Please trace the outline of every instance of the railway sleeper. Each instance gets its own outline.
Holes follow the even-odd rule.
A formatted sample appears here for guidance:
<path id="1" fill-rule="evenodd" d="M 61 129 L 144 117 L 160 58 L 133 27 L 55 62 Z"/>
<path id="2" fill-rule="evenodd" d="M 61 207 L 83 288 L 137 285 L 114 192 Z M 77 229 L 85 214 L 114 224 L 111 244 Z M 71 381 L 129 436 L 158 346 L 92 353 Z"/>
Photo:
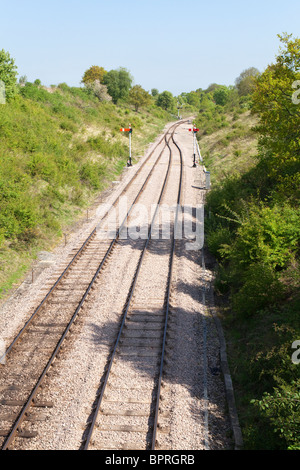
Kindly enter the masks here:
<path id="1" fill-rule="evenodd" d="M 153 351 L 149 350 L 141 351 L 143 350 L 135 351 L 137 350 L 129 351 L 121 351 L 117 354 L 121 357 L 125 357 L 123 356 L 129 357 L 127 356 L 132 356 L 136 357 L 138 354 L 138 357 L 158 357 L 161 353 L 161 348 L 158 349 Z"/>
<path id="2" fill-rule="evenodd" d="M 122 347 L 128 348 L 132 347 L 143 348 L 149 347 L 151 348 L 156 347 L 160 347 L 161 345 L 161 339 L 159 338 L 158 340 L 154 341 L 153 342 L 153 338 L 147 338 L 147 337 L 142 341 L 128 341 L 135 338 L 128 337 L 121 340 L 120 341 L 120 345 L 122 345 Z M 145 342 L 149 339 L 149 343 Z M 139 339 L 141 338 L 136 338 Z"/>
<path id="3" fill-rule="evenodd" d="M 39 433 L 35 431 L 23 430 L 18 430 L 17 433 L 17 437 L 22 438 L 33 438 L 37 436 L 38 434 Z M 6 437 L 10 432 L 10 430 L 0 430 L 0 437 Z"/>
<path id="4" fill-rule="evenodd" d="M 155 335 L 151 336 L 148 334 L 144 332 L 139 332 L 139 330 L 135 329 L 132 331 L 128 330 L 122 333 L 122 337 L 125 339 L 148 339 L 155 340 L 153 339 L 160 340 L 163 336 L 163 332 L 160 330 L 153 330 L 155 333 Z"/>
<path id="5" fill-rule="evenodd" d="M 144 329 L 142 330 L 161 330 L 161 326 L 160 322 L 159 324 L 152 323 L 154 324 L 149 324 L 145 323 L 142 328 Z M 141 326 L 138 324 L 134 324 L 134 322 L 131 322 L 133 323 L 129 325 L 127 324 L 124 325 L 124 328 L 129 329 L 129 328 L 133 330 L 141 330 Z"/>
<path id="6" fill-rule="evenodd" d="M 104 431 L 111 432 L 117 431 L 118 432 L 131 432 L 144 433 L 149 431 L 149 427 L 147 426 L 142 426 L 138 427 L 133 425 L 109 425 L 107 426 L 99 424 L 98 426 L 98 430 L 102 432 Z"/>
<path id="7" fill-rule="evenodd" d="M 37 414 L 29 413 L 29 414 L 25 416 L 24 421 L 27 421 L 35 423 L 36 422 L 41 421 L 45 421 L 47 418 L 47 414 L 45 413 L 40 412 Z M 13 422 L 17 419 L 18 415 L 15 413 L 7 413 L 0 416 L 1 423 L 2 422 Z"/>
<path id="8" fill-rule="evenodd" d="M 95 441 L 94 439 L 92 442 L 91 440 L 91 444 L 102 450 L 147 450 L 147 444 L 137 443 L 125 443 L 123 444 L 118 441 L 104 442 L 100 442 L 96 446 Z"/>
<path id="9" fill-rule="evenodd" d="M 131 409 L 123 410 L 125 409 L 119 410 L 105 410 L 101 407 L 100 412 L 100 413 L 105 416 L 122 416 L 141 417 L 149 417 L 149 410 L 129 410 Z"/>
<path id="10" fill-rule="evenodd" d="M 27 402 L 27 400 L 22 400 L 6 399 L 2 399 L 0 402 L 1 405 L 10 406 L 24 406 Z M 31 405 L 37 408 L 52 408 L 54 405 L 52 401 L 33 401 Z"/>
<path id="11" fill-rule="evenodd" d="M 129 322 L 148 323 L 163 323 L 165 319 L 163 314 L 159 315 L 156 316 L 143 314 L 139 315 L 137 313 L 132 315 L 130 313 L 127 319 Z"/>
<path id="12" fill-rule="evenodd" d="M 152 399 L 150 396 L 149 399 L 141 398 L 143 399 L 133 398 L 127 398 L 125 399 L 126 403 L 136 404 L 140 404 L 151 405 L 153 400 Z M 120 403 L 120 399 L 108 399 L 110 398 L 106 395 L 104 395 L 105 401 L 107 403 L 112 403 L 117 404 L 115 403 Z M 109 392 L 112 393 L 114 392 Z"/>

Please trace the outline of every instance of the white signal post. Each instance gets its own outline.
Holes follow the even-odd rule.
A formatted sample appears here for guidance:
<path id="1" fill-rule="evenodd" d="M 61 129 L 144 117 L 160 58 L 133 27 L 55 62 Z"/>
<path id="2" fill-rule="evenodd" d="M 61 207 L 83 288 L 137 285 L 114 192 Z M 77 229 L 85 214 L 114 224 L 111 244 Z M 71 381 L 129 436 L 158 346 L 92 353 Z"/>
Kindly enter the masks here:
<path id="1" fill-rule="evenodd" d="M 132 166 L 131 159 L 131 141 L 132 129 L 130 123 L 129 126 L 129 130 L 130 128 L 129 133 L 129 159 L 128 166 Z"/>
<path id="2" fill-rule="evenodd" d="M 121 128 L 120 131 L 123 132 L 129 132 L 129 158 L 127 162 L 127 167 L 132 166 L 131 159 L 131 137 L 132 131 L 131 124 L 129 124 L 129 128 Z"/>
<path id="3" fill-rule="evenodd" d="M 193 161 L 193 167 L 196 167 L 196 133 L 200 130 L 194 126 L 196 125 L 194 125 L 193 129 L 189 129 L 190 132 L 193 132 L 193 144 L 194 148 Z"/>

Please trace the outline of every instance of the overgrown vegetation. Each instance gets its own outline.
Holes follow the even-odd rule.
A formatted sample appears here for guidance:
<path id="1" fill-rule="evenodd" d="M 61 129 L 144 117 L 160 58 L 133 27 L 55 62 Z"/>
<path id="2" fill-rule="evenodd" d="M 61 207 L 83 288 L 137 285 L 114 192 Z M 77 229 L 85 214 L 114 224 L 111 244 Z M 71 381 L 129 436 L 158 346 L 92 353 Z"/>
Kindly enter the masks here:
<path id="1" fill-rule="evenodd" d="M 218 175 L 207 198 L 206 238 L 208 249 L 215 255 L 218 265 L 216 286 L 229 347 L 229 353 L 245 446 L 249 449 L 300 449 L 300 365 L 298 360 L 292 360 L 294 342 L 300 339 L 300 269 L 299 265 L 300 237 L 299 185 L 300 181 L 300 104 L 292 99 L 295 87 L 300 77 L 300 40 L 287 35 L 279 36 L 283 46 L 275 62 L 250 80 L 251 86 L 246 95 L 239 81 L 242 94 L 238 88 L 229 90 L 227 102 L 220 105 L 207 93 L 202 94 L 202 108 L 197 121 L 197 126 L 203 129 L 200 142 L 208 136 L 220 135 L 222 128 L 226 129 L 229 143 L 234 137 L 233 123 L 249 112 L 257 122 L 255 129 L 258 143 L 256 156 L 248 155 L 248 165 L 244 164 L 242 152 L 235 155 L 235 171 L 229 163 L 230 171 L 226 171 L 230 156 L 223 157 L 223 173 L 218 163 L 218 155 L 205 155 L 208 169 L 218 168 Z M 251 129 L 245 130 L 245 138 L 251 135 L 256 143 L 256 138 Z M 219 141 L 219 149 L 226 149 L 226 135 L 223 144 Z"/>
<path id="2" fill-rule="evenodd" d="M 120 174 L 128 159 L 128 136 L 120 132 L 120 128 L 127 127 L 130 121 L 133 129 L 133 158 L 144 153 L 146 147 L 173 117 L 167 112 L 156 106 L 154 99 L 143 104 L 137 113 L 129 101 L 119 99 L 118 104 L 114 104 L 111 99 L 103 99 L 103 90 L 99 90 L 95 81 L 93 87 L 88 81 L 85 87 L 70 87 L 65 83 L 46 89 L 38 79 L 33 83 L 28 83 L 26 77 L 21 77 L 19 84 L 16 83 L 16 68 L 8 53 L 1 52 L 0 77 L 6 86 L 6 104 L 0 104 L 0 276 L 0 299 L 30 266 L 39 249 L 50 249 L 62 235 L 63 230 L 82 213 L 85 207 L 114 179 Z"/>

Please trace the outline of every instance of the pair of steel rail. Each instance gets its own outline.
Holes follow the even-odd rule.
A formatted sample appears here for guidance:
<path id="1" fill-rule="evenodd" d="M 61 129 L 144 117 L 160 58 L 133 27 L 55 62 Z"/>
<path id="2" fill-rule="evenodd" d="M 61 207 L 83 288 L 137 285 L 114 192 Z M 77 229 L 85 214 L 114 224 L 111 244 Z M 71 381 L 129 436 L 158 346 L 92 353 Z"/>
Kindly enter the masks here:
<path id="1" fill-rule="evenodd" d="M 32 390 L 13 425 L 5 439 L 1 450 L 7 450 L 21 431 L 22 424 L 28 415 L 30 408 L 34 406 L 37 395 L 43 382 L 60 351 L 61 347 L 67 336 L 93 286 L 95 281 L 116 244 L 122 229 L 134 206 L 149 180 L 155 166 L 163 153 L 163 149 L 146 178 L 124 219 L 101 262 L 75 310 L 69 323 L 57 344 L 43 371 Z M 7 349 L 5 355 L 9 356 L 11 352 L 22 337 L 29 327 L 41 312 L 49 299 L 53 297 L 57 288 L 60 284 L 62 280 L 66 278 L 67 274 L 76 261 L 83 255 L 85 250 L 96 235 L 97 231 L 97 227 L 95 227 L 58 278 L 24 326 L 20 331 Z M 113 204 L 115 206 L 121 195 L 125 193 L 145 165 L 149 160 L 158 146 L 165 140 L 165 144 L 170 148 L 165 134 L 124 188 Z M 175 123 L 169 130 L 173 129 L 173 133 L 180 123 Z M 109 214 L 109 209 L 102 219 L 103 220 Z M 180 192 L 181 190 L 181 182 L 180 184 Z M 178 200 L 181 198 L 179 194 Z M 165 179 L 164 188 L 166 183 Z"/>
<path id="2" fill-rule="evenodd" d="M 153 215 L 152 220 L 148 229 L 148 237 L 141 253 L 136 271 L 131 286 L 123 313 L 123 317 L 117 338 L 107 367 L 103 384 L 95 405 L 93 416 L 89 424 L 89 429 L 84 441 L 83 449 L 87 451 L 91 443 L 93 434 L 106 390 L 112 368 L 116 358 L 117 351 L 128 314 L 140 271 L 151 239 L 152 232 L 158 212 L 160 204 L 164 194 L 169 177 L 172 160 L 172 151 L 168 142 L 166 139 L 166 144 L 169 149 L 169 159 L 168 166 L 155 211 Z M 161 391 L 163 376 L 163 367 L 164 363 L 170 303 L 170 297 L 172 277 L 175 249 L 175 232 L 178 221 L 179 208 L 181 200 L 183 169 L 182 153 L 174 138 L 174 134 L 175 130 L 173 130 L 171 137 L 179 152 L 180 158 L 180 174 L 178 188 L 174 226 L 171 243 L 171 247 L 169 257 L 169 261 L 168 278 L 164 304 L 164 317 L 163 332 L 161 346 L 161 353 L 159 363 L 159 371 L 157 379 L 157 387 L 155 393 L 155 402 L 154 423 L 152 427 L 151 448 L 154 451 L 156 444 L 156 434 L 158 425 Z"/>

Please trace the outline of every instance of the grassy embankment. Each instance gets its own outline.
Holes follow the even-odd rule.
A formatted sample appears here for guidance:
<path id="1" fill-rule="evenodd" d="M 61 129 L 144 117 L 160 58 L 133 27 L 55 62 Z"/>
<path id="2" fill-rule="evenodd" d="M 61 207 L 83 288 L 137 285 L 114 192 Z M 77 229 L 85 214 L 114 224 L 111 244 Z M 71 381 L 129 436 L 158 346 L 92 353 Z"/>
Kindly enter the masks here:
<path id="1" fill-rule="evenodd" d="M 128 156 L 128 136 L 120 132 L 120 127 L 127 127 L 130 122 L 133 128 L 132 147 L 132 157 L 142 155 L 147 146 L 173 117 L 162 109 L 153 105 L 137 113 L 126 104 L 117 106 L 110 102 L 100 103 L 96 97 L 82 89 L 70 87 L 64 84 L 49 90 L 29 83 L 21 89 L 17 97 L 5 105 L 0 105 L 0 260 L 0 298 L 2 298 L 21 280 L 40 250 L 51 250 L 60 240 L 68 226 L 80 218 L 99 193 L 109 186 L 110 182 L 118 177 L 126 164 Z"/>
<path id="2" fill-rule="evenodd" d="M 251 114 L 250 108 L 243 104 L 230 109 L 217 107 L 208 120 L 202 111 L 195 122 L 200 129 L 199 142 L 207 169 L 211 171 L 212 189 L 207 197 L 206 242 L 209 249 L 216 259 L 216 281 L 215 285 L 220 316 L 224 327 L 239 416 L 246 449 L 278 449 L 299 448 L 300 417 L 299 408 L 300 395 L 299 390 L 299 365 L 291 361 L 293 341 L 300 339 L 299 309 L 300 305 L 299 241 L 300 237 L 299 188 L 295 182 L 299 173 L 299 157 L 288 160 L 262 158 L 258 145 L 259 134 L 252 129 L 259 121 L 259 113 Z"/>

